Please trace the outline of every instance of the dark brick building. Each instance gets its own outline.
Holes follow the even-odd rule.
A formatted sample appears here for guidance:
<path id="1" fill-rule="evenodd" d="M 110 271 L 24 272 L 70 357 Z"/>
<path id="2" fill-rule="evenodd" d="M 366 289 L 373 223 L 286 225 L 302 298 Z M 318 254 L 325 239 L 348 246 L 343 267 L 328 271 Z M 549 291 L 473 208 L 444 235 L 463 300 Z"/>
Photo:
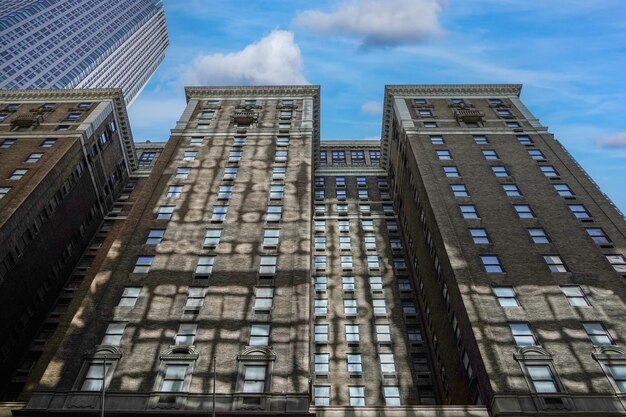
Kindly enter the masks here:
<path id="1" fill-rule="evenodd" d="M 623 416 L 626 386 L 626 351 L 624 347 L 626 225 L 623 216 L 548 131 L 519 100 L 520 85 L 413 85 L 386 87 L 382 141 L 319 141 L 319 87 L 199 87 L 186 89 L 188 104 L 166 145 L 142 144 L 139 164 L 96 235 L 92 265 L 78 285 L 73 303 L 27 383 L 28 404 L 15 415 L 95 415 L 101 410 L 104 384 L 106 412 L 117 415 L 201 415 L 213 411 L 213 372 L 216 376 L 215 407 L 218 415 L 419 416 L 469 417 L 546 415 Z"/>

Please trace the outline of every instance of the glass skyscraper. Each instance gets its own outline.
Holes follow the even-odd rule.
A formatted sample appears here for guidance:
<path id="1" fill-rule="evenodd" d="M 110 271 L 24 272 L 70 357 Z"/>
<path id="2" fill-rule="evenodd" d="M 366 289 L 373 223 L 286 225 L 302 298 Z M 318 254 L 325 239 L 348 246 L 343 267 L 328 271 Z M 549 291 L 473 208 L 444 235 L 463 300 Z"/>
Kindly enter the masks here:
<path id="1" fill-rule="evenodd" d="M 86 1 L 62 0 L 0 0 L 0 89 L 25 89 L 98 88 L 119 87 L 123 90 L 126 103 L 131 104 L 163 59 L 168 43 L 168 39 L 162 2 L 158 0 L 90 0 Z"/>

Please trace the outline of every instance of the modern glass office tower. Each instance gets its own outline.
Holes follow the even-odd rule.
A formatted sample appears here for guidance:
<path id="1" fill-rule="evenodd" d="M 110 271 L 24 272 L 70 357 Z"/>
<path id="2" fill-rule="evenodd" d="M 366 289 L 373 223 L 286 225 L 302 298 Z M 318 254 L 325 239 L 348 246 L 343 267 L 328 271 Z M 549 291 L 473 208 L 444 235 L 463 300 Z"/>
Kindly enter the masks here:
<path id="1" fill-rule="evenodd" d="M 126 104 L 130 105 L 163 60 L 168 41 L 164 12 L 161 2 L 156 0 L 91 0 L 85 1 L 63 0 L 30 0 L 26 1 L 0 0 L 0 89 L 36 89 L 97 88 L 122 87 Z"/>
<path id="2" fill-rule="evenodd" d="M 30 367 L 17 416 L 97 415 L 104 404 L 105 415 L 136 416 L 208 415 L 215 408 L 217 416 L 432 417 L 625 416 L 626 374 L 625 324 L 626 226 L 623 216 L 554 137 L 521 102 L 519 85 L 413 85 L 386 87 L 381 141 L 319 141 L 319 88 L 315 86 L 263 87 L 188 87 L 186 107 L 165 146 L 142 145 L 138 165 L 86 253 L 93 259 L 88 270 L 67 285 L 75 290 L 55 329 L 39 338 L 40 361 L 20 362 L 19 369 Z"/>

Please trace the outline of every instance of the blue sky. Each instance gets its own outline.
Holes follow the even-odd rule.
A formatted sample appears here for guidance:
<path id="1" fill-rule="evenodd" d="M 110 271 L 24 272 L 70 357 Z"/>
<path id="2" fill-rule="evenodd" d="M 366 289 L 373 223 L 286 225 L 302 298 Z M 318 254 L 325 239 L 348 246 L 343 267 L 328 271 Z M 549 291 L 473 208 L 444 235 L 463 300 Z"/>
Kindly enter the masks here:
<path id="1" fill-rule="evenodd" d="M 626 95 L 626 0 L 319 0 L 315 2 L 296 0 L 164 0 L 170 43 L 165 60 L 129 112 L 135 140 L 165 141 L 184 107 L 183 87 L 187 85 L 320 84 L 322 89 L 322 139 L 362 139 L 379 137 L 384 84 L 457 83 L 523 83 L 522 99 L 530 109 L 566 147 L 620 208 L 626 212 L 626 194 L 623 182 L 626 178 L 626 114 L 623 109 Z"/>

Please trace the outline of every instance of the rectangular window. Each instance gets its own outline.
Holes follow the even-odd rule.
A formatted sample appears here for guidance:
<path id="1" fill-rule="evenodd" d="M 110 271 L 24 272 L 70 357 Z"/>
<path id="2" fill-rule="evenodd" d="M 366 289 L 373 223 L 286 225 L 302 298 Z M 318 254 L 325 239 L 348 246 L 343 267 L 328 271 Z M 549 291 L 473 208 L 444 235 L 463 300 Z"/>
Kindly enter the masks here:
<path id="1" fill-rule="evenodd" d="M 314 258 L 314 265 L 316 270 L 325 270 L 326 268 L 327 263 L 326 262 L 326 256 L 320 255 L 316 255 Z"/>
<path id="2" fill-rule="evenodd" d="M 567 184 L 553 184 L 553 186 L 557 192 L 559 196 L 564 197 L 574 197 L 575 195 L 571 189 Z"/>
<path id="3" fill-rule="evenodd" d="M 379 354 L 381 368 L 381 372 L 384 374 L 388 374 L 395 373 L 396 371 L 394 355 L 392 354 Z"/>
<path id="4" fill-rule="evenodd" d="M 211 256 L 199 256 L 195 270 L 195 274 L 202 276 L 207 276 L 211 274 L 214 265 L 215 257 Z"/>
<path id="5" fill-rule="evenodd" d="M 175 206 L 160 206 L 158 209 L 156 219 L 159 220 L 170 220 L 172 217 L 173 211 L 174 213 Z"/>
<path id="6" fill-rule="evenodd" d="M 227 200 L 231 198 L 233 190 L 233 186 L 229 185 L 221 185 L 218 190 L 217 199 L 222 200 Z"/>
<path id="7" fill-rule="evenodd" d="M 352 269 L 353 265 L 353 260 L 352 256 L 341 256 L 340 259 L 342 269 Z"/>
<path id="8" fill-rule="evenodd" d="M 519 218 L 524 219 L 530 218 L 534 218 L 535 216 L 532 210 L 529 205 L 522 205 L 518 204 L 513 206 Z"/>
<path id="9" fill-rule="evenodd" d="M 444 173 L 446 177 L 460 177 L 460 173 L 458 168 L 455 166 L 444 166 L 443 169 Z"/>
<path id="10" fill-rule="evenodd" d="M 280 234 L 280 229 L 264 229 L 264 233 L 263 246 L 266 247 L 274 247 L 278 246 Z"/>
<path id="11" fill-rule="evenodd" d="M 393 260 L 393 264 L 395 269 L 398 270 L 405 270 L 406 268 L 406 262 L 404 258 L 402 257 L 394 257 Z"/>
<path id="12" fill-rule="evenodd" d="M 174 186 L 169 186 L 167 192 L 166 197 L 169 198 L 179 198 L 181 195 L 183 190 L 183 186 L 176 185 Z"/>
<path id="13" fill-rule="evenodd" d="M 567 272 L 568 270 L 560 256 L 556 255 L 545 255 L 547 256 L 543 256 L 544 260 L 549 268 L 551 272 Z"/>
<path id="14" fill-rule="evenodd" d="M 463 218 L 468 219 L 478 219 L 479 217 L 477 210 L 475 205 L 467 204 L 462 204 L 464 205 L 459 205 L 459 208 Z"/>
<path id="15" fill-rule="evenodd" d="M 587 307 L 591 306 L 582 289 L 578 286 L 560 286 L 561 290 L 566 297 L 570 305 L 576 307 Z"/>
<path id="16" fill-rule="evenodd" d="M 626 259 L 623 255 L 619 254 L 613 254 L 609 255 L 605 255 L 607 260 L 613 267 L 616 272 L 621 273 L 626 273 Z"/>
<path id="17" fill-rule="evenodd" d="M 336 187 L 344 187 L 346 186 L 345 177 L 335 177 L 335 183 Z"/>
<path id="18" fill-rule="evenodd" d="M 233 148 L 238 148 L 243 147 L 246 143 L 246 139 L 248 139 L 244 136 L 235 136 L 233 139 L 233 145 L 232 143 Z"/>
<path id="19" fill-rule="evenodd" d="M 48 138 L 43 141 L 40 146 L 45 148 L 49 148 L 54 146 L 56 142 L 56 139 L 54 139 Z"/>
<path id="20" fill-rule="evenodd" d="M 487 137 L 483 135 L 474 135 L 473 137 L 475 144 L 484 145 L 482 144 L 487 144 L 489 143 Z"/>
<path id="21" fill-rule="evenodd" d="M 371 255 L 367 256 L 367 264 L 369 269 L 371 270 L 375 270 L 380 268 L 380 260 L 378 256 L 374 255 Z"/>
<path id="22" fill-rule="evenodd" d="M 314 404 L 316 407 L 323 406 L 330 406 L 330 390 L 331 392 L 330 386 L 323 386 L 316 385 L 314 388 Z"/>
<path id="23" fill-rule="evenodd" d="M 348 212 L 348 205 L 346 204 L 337 204 L 337 212 L 341 214 L 347 214 Z"/>
<path id="24" fill-rule="evenodd" d="M 324 292 L 327 290 L 327 286 L 328 278 L 325 276 L 317 276 L 315 277 L 314 278 L 314 288 L 316 292 Z"/>
<path id="25" fill-rule="evenodd" d="M 188 178 L 191 171 L 191 168 L 177 168 L 175 176 L 175 178 L 180 179 L 186 179 Z"/>
<path id="26" fill-rule="evenodd" d="M 607 368 L 617 387 L 619 393 L 626 393 L 626 365 L 609 365 Z"/>
<path id="27" fill-rule="evenodd" d="M 266 323 L 252 323 L 250 329 L 249 346 L 269 346 L 270 332 L 270 324 Z"/>
<path id="28" fill-rule="evenodd" d="M 265 391 L 267 368 L 266 366 L 258 366 L 245 366 L 244 369 L 243 393 L 264 393 Z"/>
<path id="29" fill-rule="evenodd" d="M 541 165 L 539 167 L 541 171 L 546 177 L 553 178 L 559 177 L 559 174 L 553 166 L 547 165 Z"/>
<path id="30" fill-rule="evenodd" d="M 506 167 L 504 166 L 492 166 L 491 169 L 493 173 L 496 177 L 506 177 L 510 176 L 510 175 Z"/>
<path id="31" fill-rule="evenodd" d="M 102 391 L 102 384 L 106 374 L 108 377 L 111 367 L 111 363 L 107 363 L 105 367 L 104 361 L 100 362 L 96 361 L 89 364 L 89 365 L 80 389 L 82 391 Z"/>
<path id="32" fill-rule="evenodd" d="M 347 196 L 347 191 L 344 189 L 336 189 L 336 198 L 339 200 L 345 200 Z"/>
<path id="33" fill-rule="evenodd" d="M 537 149 L 529 149 L 528 152 L 529 156 L 534 160 L 539 161 L 544 161 L 547 159 L 546 158 L 542 151 Z"/>
<path id="34" fill-rule="evenodd" d="M 241 160 L 242 156 L 242 151 L 229 151 L 228 163 L 229 162 L 238 162 Z"/>
<path id="35" fill-rule="evenodd" d="M 5 139 L 0 144 L 0 148 L 6 149 L 11 147 L 11 146 L 15 144 L 16 140 L 14 139 Z"/>
<path id="36" fill-rule="evenodd" d="M 316 189 L 315 192 L 315 199 L 318 200 L 323 200 L 325 195 L 325 191 L 322 189 Z"/>
<path id="37" fill-rule="evenodd" d="M 344 307 L 344 315 L 347 316 L 356 316 L 358 311 L 357 300 L 355 299 L 344 299 L 343 303 Z"/>
<path id="38" fill-rule="evenodd" d="M 549 237 L 546 232 L 543 228 L 531 228 L 527 229 L 530 236 L 534 244 L 546 244 L 550 243 L 550 241 Z"/>
<path id="39" fill-rule="evenodd" d="M 284 186 L 282 185 L 270 185 L 270 199 L 278 199 L 283 198 L 284 194 Z"/>
<path id="40" fill-rule="evenodd" d="M 346 163 L 346 159 L 345 152 L 343 151 L 332 151 L 332 163 L 335 164 L 344 164 Z"/>
<path id="41" fill-rule="evenodd" d="M 424 122 L 423 124 L 425 128 L 437 128 L 438 126 L 436 122 L 435 122 L 427 121 L 429 122 Z"/>
<path id="42" fill-rule="evenodd" d="M 133 270 L 133 273 L 148 273 L 150 269 L 151 264 L 153 263 L 154 257 L 155 256 L 138 256 Z"/>
<path id="43" fill-rule="evenodd" d="M 345 334 L 346 342 L 349 344 L 358 344 L 359 342 L 359 324 L 355 325 L 349 324 L 351 325 L 345 325 Z"/>
<path id="44" fill-rule="evenodd" d="M 520 347 L 529 346 L 536 346 L 537 344 L 535 337 L 528 323 L 511 323 L 509 324 L 516 346 Z"/>
<path id="45" fill-rule="evenodd" d="M 415 316 L 417 313 L 415 305 L 411 302 L 403 302 L 402 305 L 402 310 L 404 315 L 407 316 Z"/>
<path id="46" fill-rule="evenodd" d="M 162 384 L 160 392 L 182 392 L 183 390 L 186 375 L 188 369 L 188 365 L 168 364 L 165 368 Z"/>
<path id="47" fill-rule="evenodd" d="M 523 145 L 528 146 L 533 145 L 534 143 L 530 137 L 525 135 L 521 135 L 516 137 L 519 143 Z"/>
<path id="48" fill-rule="evenodd" d="M 4 198 L 8 193 L 11 189 L 11 187 L 0 187 L 0 199 Z"/>
<path id="49" fill-rule="evenodd" d="M 141 291 L 141 287 L 125 287 L 122 295 L 120 300 L 118 304 L 119 307 L 134 307 L 137 301 Z"/>
<path id="50" fill-rule="evenodd" d="M 593 344 L 598 346 L 605 345 L 613 345 L 614 342 L 603 323 L 599 322 L 586 322 L 582 324 L 586 333 Z"/>
<path id="51" fill-rule="evenodd" d="M 44 153 L 31 153 L 27 159 L 24 161 L 27 163 L 35 163 L 39 161 L 42 158 L 43 154 Z"/>
<path id="52" fill-rule="evenodd" d="M 190 346 L 194 344 L 197 330 L 197 324 L 193 323 L 180 323 L 177 333 L 175 337 L 175 345 L 180 346 Z"/>
<path id="53" fill-rule="evenodd" d="M 315 186 L 318 187 L 323 187 L 325 184 L 325 177 L 316 176 L 315 179 Z"/>
<path id="54" fill-rule="evenodd" d="M 285 179 L 287 167 L 273 167 L 272 170 L 272 180 L 275 181 L 280 181 Z"/>
<path id="55" fill-rule="evenodd" d="M 283 207 L 281 206 L 273 206 L 271 205 L 267 207 L 266 214 L 266 221 L 271 222 L 277 222 L 281 220 L 282 216 L 282 211 Z"/>
<path id="56" fill-rule="evenodd" d="M 288 146 L 289 144 L 289 136 L 277 136 L 276 139 L 276 145 L 281 147 Z"/>
<path id="57" fill-rule="evenodd" d="M 342 288 L 344 292 L 351 292 L 355 290 L 356 289 L 354 276 L 343 276 L 342 279 Z"/>
<path id="58" fill-rule="evenodd" d="M 504 270 L 501 264 L 498 256 L 494 255 L 485 255 L 480 257 L 482 262 L 485 269 L 487 273 L 503 273 Z"/>
<path id="59" fill-rule="evenodd" d="M 367 200 L 369 197 L 368 190 L 366 189 L 358 189 L 358 198 L 362 200 Z"/>
<path id="60" fill-rule="evenodd" d="M 221 239 L 222 230 L 220 229 L 206 229 L 204 238 L 203 243 L 203 247 L 206 248 L 215 248 L 219 245 L 220 237 Z"/>
<path id="61" fill-rule="evenodd" d="M 324 236 L 315 236 L 314 239 L 314 246 L 316 250 L 325 250 L 326 248 L 326 237 Z"/>
<path id="62" fill-rule="evenodd" d="M 516 121 L 506 121 L 506 126 L 509 128 L 513 128 L 513 129 L 522 127 L 521 126 L 520 123 Z"/>
<path id="63" fill-rule="evenodd" d="M 263 275 L 268 274 L 272 275 L 276 273 L 277 257 L 275 256 L 261 256 L 260 259 L 259 274 Z"/>
<path id="64" fill-rule="evenodd" d="M 365 187 L 367 186 L 367 182 L 366 177 L 362 177 L 360 176 L 356 178 L 357 186 L 360 187 Z"/>
<path id="65" fill-rule="evenodd" d="M 212 207 L 212 214 L 210 220 L 214 222 L 219 222 L 224 221 L 228 210 L 228 206 L 224 205 L 217 205 Z"/>
<path id="66" fill-rule="evenodd" d="M 196 151 L 186 151 L 183 153 L 182 160 L 185 161 L 192 161 L 196 159 L 198 152 Z"/>
<path id="67" fill-rule="evenodd" d="M 160 244 L 163 238 L 165 231 L 164 229 L 151 229 L 146 240 L 145 244 L 150 245 L 156 245 Z"/>
<path id="68" fill-rule="evenodd" d="M 511 307 L 518 307 L 520 306 L 518 301 L 514 290 L 512 286 L 494 286 L 493 291 L 499 303 L 499 305 L 506 308 Z"/>
<path id="69" fill-rule="evenodd" d="M 409 279 L 405 278 L 399 278 L 401 277 L 397 278 L 398 287 L 401 292 L 408 292 L 412 291 L 412 287 L 410 282 Z"/>
<path id="70" fill-rule="evenodd" d="M 314 312 L 316 316 L 326 316 L 328 311 L 328 301 L 325 297 L 320 299 L 315 299 L 314 302 Z"/>
<path id="71" fill-rule="evenodd" d="M 314 220 L 314 231 L 317 232 L 325 232 L 326 228 L 326 224 L 325 220 Z"/>
<path id="72" fill-rule="evenodd" d="M 383 290 L 382 277 L 380 276 L 370 276 L 369 281 L 371 290 L 376 292 L 377 291 L 381 291 Z"/>
<path id="73" fill-rule="evenodd" d="M 383 392 L 385 400 L 385 405 L 388 407 L 397 407 L 401 406 L 400 390 L 398 386 L 383 386 Z"/>
<path id="74" fill-rule="evenodd" d="M 190 141 L 189 145 L 192 146 L 201 146 L 203 141 L 203 138 L 201 137 L 192 137 L 191 139 L 190 137 Z"/>
<path id="75" fill-rule="evenodd" d="M 314 326 L 314 339 L 315 343 L 328 343 L 329 326 L 326 324 L 317 324 L 315 325 Z"/>
<path id="76" fill-rule="evenodd" d="M 224 170 L 223 176 L 223 180 L 227 180 L 226 181 L 235 179 L 238 172 L 238 168 L 234 167 L 226 167 Z"/>
<path id="77" fill-rule="evenodd" d="M 361 386 L 349 386 L 349 405 L 352 407 L 360 407 L 366 405 L 365 398 L 365 387 Z"/>
<path id="78" fill-rule="evenodd" d="M 443 145 L 445 142 L 443 136 L 430 136 L 430 138 L 431 144 L 436 145 Z"/>
<path id="79" fill-rule="evenodd" d="M 584 205 L 580 204 L 571 204 L 567 206 L 572 213 L 577 219 L 588 219 L 592 217 Z"/>
<path id="80" fill-rule="evenodd" d="M 455 197 L 469 197 L 469 193 L 465 185 L 461 184 L 452 184 L 454 185 L 450 185 L 450 187 Z"/>
<path id="81" fill-rule="evenodd" d="M 535 392 L 542 393 L 554 393 L 559 392 L 551 370 L 548 365 L 527 365 L 526 368 L 531 381 Z"/>
<path id="82" fill-rule="evenodd" d="M 387 314 L 385 299 L 374 299 L 373 298 L 372 303 L 374 314 L 376 316 L 386 316 Z"/>
<path id="83" fill-rule="evenodd" d="M 277 162 L 282 163 L 287 161 L 288 157 L 288 151 L 286 150 L 276 150 L 275 155 L 275 159 L 274 157 L 275 162 Z"/>
<path id="84" fill-rule="evenodd" d="M 321 151 L 320 154 L 320 165 L 327 165 L 327 155 L 326 151 Z"/>
<path id="85" fill-rule="evenodd" d="M 604 229 L 598 228 L 586 228 L 585 230 L 595 243 L 599 245 L 606 245 L 611 244 L 611 242 L 609 238 L 603 230 Z"/>
<path id="86" fill-rule="evenodd" d="M 67 120 L 73 121 L 77 121 L 81 116 L 81 113 L 69 113 L 67 116 Z"/>
<path id="87" fill-rule="evenodd" d="M 370 160 L 372 163 L 373 164 L 378 164 L 381 158 L 381 152 L 379 151 L 369 151 Z"/>
<path id="88" fill-rule="evenodd" d="M 516 197 L 521 196 L 521 192 L 516 184 L 503 184 L 502 186 L 504 191 L 507 196 L 512 197 Z"/>
<path id="89" fill-rule="evenodd" d="M 358 373 L 358 374 L 362 373 L 363 369 L 362 368 L 362 359 L 361 354 L 357 353 L 353 353 L 353 354 L 348 353 L 347 356 L 347 369 L 349 373 Z"/>
<path id="90" fill-rule="evenodd" d="M 419 109 L 418 112 L 419 116 L 422 117 L 433 117 L 433 114 L 431 110 L 425 109 Z"/>
<path id="91" fill-rule="evenodd" d="M 203 304 L 206 292 L 206 288 L 196 287 L 189 287 L 187 297 L 184 309 L 185 312 L 196 312 L 200 310 Z"/>
<path id="92" fill-rule="evenodd" d="M 451 160 L 453 159 L 451 154 L 449 150 L 438 150 L 437 149 L 436 154 L 439 160 Z"/>
<path id="93" fill-rule="evenodd" d="M 376 325 L 376 332 L 377 342 L 382 344 L 389 343 L 392 341 L 391 336 L 390 326 L 385 324 L 386 325 Z"/>
<path id="94" fill-rule="evenodd" d="M 338 230 L 341 232 L 348 232 L 349 230 L 349 220 L 338 220 L 337 223 Z"/>
<path id="95" fill-rule="evenodd" d="M 390 238 L 389 241 L 389 245 L 392 250 L 397 251 L 402 249 L 402 244 L 400 239 L 396 238 Z"/>
<path id="96" fill-rule="evenodd" d="M 499 160 L 499 157 L 495 150 L 483 150 L 482 152 L 486 160 Z"/>
<path id="97" fill-rule="evenodd" d="M 491 244 L 491 241 L 488 234 L 486 229 L 482 228 L 470 228 L 469 230 L 473 240 L 475 244 Z"/>
<path id="98" fill-rule="evenodd" d="M 314 356 L 314 371 L 317 373 L 328 373 L 329 371 L 329 356 L 331 356 L 327 353 L 315 353 Z"/>
<path id="99" fill-rule="evenodd" d="M 364 239 L 364 243 L 366 250 L 375 250 L 377 246 L 376 245 L 376 240 L 375 236 L 364 236 L 363 241 Z"/>
<path id="100" fill-rule="evenodd" d="M 28 172 L 28 169 L 18 169 L 14 170 L 10 177 L 7 179 L 12 180 L 18 180 L 22 179 L 24 175 Z"/>
<path id="101" fill-rule="evenodd" d="M 126 325 L 126 323 L 110 323 L 107 328 L 104 336 L 100 345 L 120 346 L 123 335 Z"/>

